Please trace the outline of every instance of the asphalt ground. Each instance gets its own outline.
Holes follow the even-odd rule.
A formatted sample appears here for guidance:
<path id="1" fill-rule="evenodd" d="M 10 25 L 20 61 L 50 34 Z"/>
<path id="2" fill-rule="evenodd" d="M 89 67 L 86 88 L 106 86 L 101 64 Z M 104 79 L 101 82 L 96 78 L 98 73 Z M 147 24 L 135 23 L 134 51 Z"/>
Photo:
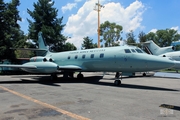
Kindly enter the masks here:
<path id="1" fill-rule="evenodd" d="M 180 80 L 176 78 L 171 78 L 155 77 L 151 76 L 145 77 L 140 76 L 132 77 L 123 77 L 122 84 L 121 86 L 114 86 L 114 77 L 115 73 L 110 73 L 102 78 L 102 73 L 84 73 L 85 78 L 84 80 L 72 79 L 65 79 L 60 76 L 57 81 L 51 81 L 49 76 L 45 75 L 20 75 L 4 76 L 0 76 L 0 120 L 60 120 L 72 120 L 76 119 L 81 120 L 86 120 L 90 119 L 95 120 L 180 120 Z"/>

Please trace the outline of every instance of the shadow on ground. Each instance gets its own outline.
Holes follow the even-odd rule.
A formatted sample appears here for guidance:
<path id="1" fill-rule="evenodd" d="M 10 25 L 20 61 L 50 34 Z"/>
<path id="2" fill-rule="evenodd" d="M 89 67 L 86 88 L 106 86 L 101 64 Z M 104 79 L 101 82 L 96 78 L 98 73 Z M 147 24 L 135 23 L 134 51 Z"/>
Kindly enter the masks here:
<path id="1" fill-rule="evenodd" d="M 68 78 L 58 77 L 58 79 L 56 80 L 50 80 L 52 79 L 48 76 L 19 76 L 20 79 L 15 81 L 15 80 L 12 81 L 11 79 L 4 81 L 0 81 L 0 84 L 41 84 L 45 85 L 54 86 L 60 87 L 61 85 L 59 84 L 64 83 L 84 83 L 97 85 L 108 86 L 123 88 L 133 89 L 150 90 L 167 91 L 178 91 L 180 90 L 165 88 L 161 87 L 149 86 L 143 85 L 131 84 L 121 83 L 123 84 L 119 86 L 115 86 L 113 82 L 107 82 L 104 80 L 113 80 L 115 79 L 111 79 L 103 78 L 103 81 L 99 81 L 102 79 L 102 76 L 85 77 L 84 79 L 80 80 L 76 78 Z M 123 79 L 130 78 L 128 77 L 123 77 Z M 142 77 L 140 76 L 135 76 L 138 77 Z M 32 79 L 29 79 L 30 78 Z"/>

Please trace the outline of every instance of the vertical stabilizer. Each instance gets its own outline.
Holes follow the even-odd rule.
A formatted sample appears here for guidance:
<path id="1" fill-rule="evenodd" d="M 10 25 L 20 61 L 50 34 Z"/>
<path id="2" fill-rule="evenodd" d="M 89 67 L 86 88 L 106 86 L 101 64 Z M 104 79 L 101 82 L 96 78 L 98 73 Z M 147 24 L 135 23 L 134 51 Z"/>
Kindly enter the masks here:
<path id="1" fill-rule="evenodd" d="M 156 55 L 160 55 L 168 52 L 172 52 L 176 50 L 175 49 L 174 46 L 160 47 L 157 45 L 151 40 L 152 41 L 148 41 L 143 44 L 145 49 L 151 54 Z"/>
<path id="2" fill-rule="evenodd" d="M 38 35 L 38 39 L 39 49 L 46 49 L 47 51 L 47 45 L 43 38 L 42 33 L 43 32 L 39 32 Z"/>
<path id="3" fill-rule="evenodd" d="M 43 38 L 42 32 L 39 32 L 38 35 L 38 45 L 39 47 L 37 51 L 36 50 L 36 55 L 39 56 L 45 56 L 46 55 L 48 51 L 48 47 L 46 43 Z"/>
<path id="4" fill-rule="evenodd" d="M 144 49 L 148 49 L 146 50 L 151 54 L 156 55 L 160 54 L 158 52 L 160 48 L 159 46 L 155 44 L 152 40 L 146 42 L 142 45 L 146 48 Z"/>

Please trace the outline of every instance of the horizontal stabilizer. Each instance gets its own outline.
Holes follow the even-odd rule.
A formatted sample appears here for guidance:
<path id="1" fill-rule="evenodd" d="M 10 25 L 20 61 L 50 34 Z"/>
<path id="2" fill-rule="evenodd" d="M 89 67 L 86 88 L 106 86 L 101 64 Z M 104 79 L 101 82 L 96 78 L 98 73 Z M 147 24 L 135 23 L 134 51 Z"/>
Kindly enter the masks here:
<path id="1" fill-rule="evenodd" d="M 36 69 L 37 67 L 33 65 L 11 65 L 1 64 L 0 67 L 4 67 L 13 68 L 23 68 Z"/>
<path id="2" fill-rule="evenodd" d="M 68 65 L 66 66 L 59 66 L 59 70 L 82 70 L 82 68 L 78 66 L 72 65 Z"/>

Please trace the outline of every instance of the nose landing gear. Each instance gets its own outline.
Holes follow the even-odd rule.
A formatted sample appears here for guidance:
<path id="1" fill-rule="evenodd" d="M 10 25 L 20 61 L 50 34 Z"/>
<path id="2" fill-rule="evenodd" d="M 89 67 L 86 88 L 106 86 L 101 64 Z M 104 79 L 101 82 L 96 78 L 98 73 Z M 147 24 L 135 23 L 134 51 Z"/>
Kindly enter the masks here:
<path id="1" fill-rule="evenodd" d="M 121 85 L 122 75 L 122 73 L 118 72 L 116 72 L 114 84 L 117 86 Z"/>

